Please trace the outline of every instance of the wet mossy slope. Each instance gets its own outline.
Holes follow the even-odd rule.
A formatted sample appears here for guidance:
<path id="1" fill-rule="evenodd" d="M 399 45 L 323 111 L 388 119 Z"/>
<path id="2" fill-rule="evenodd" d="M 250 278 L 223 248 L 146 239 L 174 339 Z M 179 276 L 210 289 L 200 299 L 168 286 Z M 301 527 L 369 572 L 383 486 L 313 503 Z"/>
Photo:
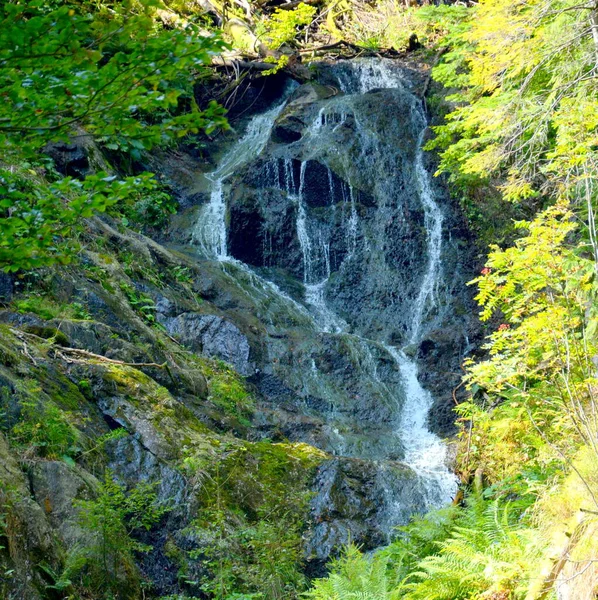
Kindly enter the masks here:
<path id="1" fill-rule="evenodd" d="M 269 597 L 293 597 L 304 586 L 302 538 L 308 523 L 310 487 L 316 468 L 327 456 L 309 445 L 257 435 L 252 425 L 260 399 L 257 391 L 230 364 L 245 372 L 258 349 L 256 332 L 261 325 L 250 316 L 236 321 L 246 328 L 247 335 L 234 325 L 208 300 L 210 284 L 191 261 L 109 221 L 92 222 L 79 262 L 16 281 L 15 291 L 0 310 L 0 597 L 17 599 L 66 598 L 134 598 L 182 595 L 202 597 L 217 590 L 246 592 L 265 591 Z M 107 563 L 99 570 L 96 561 Z"/>

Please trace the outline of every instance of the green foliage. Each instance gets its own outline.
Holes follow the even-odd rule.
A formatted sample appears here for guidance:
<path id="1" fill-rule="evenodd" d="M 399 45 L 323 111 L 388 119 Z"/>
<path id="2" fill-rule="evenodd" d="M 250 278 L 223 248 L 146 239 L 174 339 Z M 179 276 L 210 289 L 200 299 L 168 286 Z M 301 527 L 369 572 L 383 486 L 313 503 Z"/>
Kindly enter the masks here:
<path id="1" fill-rule="evenodd" d="M 288 55 L 283 54 L 278 58 L 270 57 L 266 57 L 263 61 L 274 64 L 272 68 L 267 70 L 262 73 L 265 76 L 269 75 L 273 75 L 277 73 L 288 65 L 289 59 Z"/>
<path id="2" fill-rule="evenodd" d="M 326 579 L 317 580 L 306 597 L 322 600 L 370 599 L 374 600 L 468 600 L 524 598 L 530 582 L 531 573 L 536 566 L 545 544 L 536 530 L 530 527 L 523 508 L 498 499 L 489 502 L 482 497 L 471 496 L 465 508 L 452 507 L 414 520 L 402 529 L 399 538 L 388 547 L 370 556 L 363 555 L 355 546 L 349 546 L 342 557 L 332 563 L 330 575 Z"/>
<path id="3" fill-rule="evenodd" d="M 79 435 L 77 430 L 69 421 L 68 414 L 62 411 L 53 402 L 35 400 L 25 397 L 19 402 L 20 412 L 19 421 L 10 428 L 9 435 L 11 440 L 22 452 L 31 457 L 36 456 L 53 459 L 61 458 L 72 464 L 72 457 L 77 455 L 81 451 L 78 445 Z"/>
<path id="4" fill-rule="evenodd" d="M 91 216 L 96 211 L 102 211 L 117 200 L 114 185 L 109 190 L 105 180 L 95 175 L 82 183 L 67 177 L 51 183 L 42 179 L 31 167 L 32 163 L 23 158 L 18 151 L 8 155 L 13 166 L 3 168 L 0 162 L 0 266 L 7 272 L 40 267 L 59 261 L 66 262 L 76 247 L 73 240 L 68 240 L 62 248 L 57 247 L 58 239 L 75 232 L 81 219 Z M 2 142 L 2 133 L 0 127 L 0 142 Z"/>
<path id="5" fill-rule="evenodd" d="M 159 225 L 174 206 L 146 175 L 121 181 L 104 173 L 87 176 L 83 182 L 60 176 L 52 171 L 48 161 L 40 158 L 39 153 L 48 143 L 65 140 L 74 135 L 92 135 L 108 149 L 126 152 L 133 158 L 139 158 L 142 151 L 171 142 L 185 134 L 211 130 L 224 124 L 223 110 L 213 103 L 201 112 L 193 99 L 192 83 L 204 74 L 212 55 L 225 47 L 218 37 L 204 35 L 191 23 L 184 29 L 164 30 L 154 19 L 157 3 L 151 0 L 124 3 L 85 5 L 63 1 L 52 3 L 29 1 L 3 3 L 0 12 L 0 87 L 3 91 L 3 101 L 0 106 L 0 144 L 4 150 L 0 166 L 0 267 L 11 272 L 70 260 L 77 247 L 75 235 L 81 226 L 81 220 L 120 202 L 131 211 L 131 216 L 151 225 Z"/>
<path id="6" fill-rule="evenodd" d="M 212 54 L 225 47 L 216 37 L 203 35 L 191 25 L 185 30 L 164 31 L 157 27 L 153 15 L 157 2 L 141 0 L 135 3 L 113 3 L 107 11 L 100 3 L 98 12 L 72 4 L 58 2 L 56 8 L 35 0 L 5 4 L 1 13 L 0 56 L 5 67 L 2 71 L 2 85 L 6 99 L 1 108 L 0 131 L 6 134 L 14 133 L 41 146 L 50 138 L 61 138 L 75 124 L 85 126 L 88 132 L 101 137 L 107 146 L 127 150 L 147 149 L 188 131 L 210 130 L 221 124 L 221 113 L 215 106 L 203 113 L 196 109 L 188 113 L 172 114 L 184 98 L 189 99 L 193 81 L 188 74 L 201 75 Z"/>
<path id="7" fill-rule="evenodd" d="M 398 51 L 405 51 L 408 47 L 410 38 L 414 33 L 422 45 L 427 46 L 438 43 L 440 39 L 446 40 L 449 35 L 453 35 L 458 26 L 462 23 L 468 12 L 467 7 L 458 5 L 431 5 L 417 8 L 389 0 L 378 0 L 374 2 L 352 3 L 345 0 L 337 0 L 330 3 L 326 10 L 326 21 L 322 28 L 335 38 L 347 40 L 369 51 L 392 48 Z"/>
<path id="8" fill-rule="evenodd" d="M 576 227 L 572 214 L 565 205 L 560 204 L 540 214 L 532 223 L 519 223 L 517 227 L 528 231 L 514 246 L 505 250 L 493 248 L 481 277 L 476 280 L 479 290 L 477 298 L 483 308 L 483 320 L 499 313 L 503 322 L 490 337 L 487 345 L 489 359 L 469 364 L 468 382 L 473 391 L 483 390 L 494 398 L 495 409 L 487 412 L 474 403 L 466 403 L 459 409 L 465 418 L 475 420 L 478 426 L 469 442 L 476 463 L 484 465 L 494 480 L 521 471 L 521 465 L 535 466 L 549 473 L 551 462 L 571 455 L 581 443 L 592 444 L 596 434 L 592 414 L 594 402 L 592 357 L 595 353 L 595 333 L 598 328 L 598 316 L 593 300 L 596 296 L 594 261 L 579 256 L 578 250 L 567 241 Z"/>
<path id="9" fill-rule="evenodd" d="M 175 280 L 181 283 L 188 283 L 192 281 L 192 275 L 190 269 L 186 267 L 179 265 L 175 265 L 177 266 L 172 267 L 171 272 Z"/>
<path id="10" fill-rule="evenodd" d="M 84 320 L 89 320 L 91 316 L 87 309 L 80 303 L 74 302 L 70 304 L 60 304 L 49 296 L 39 295 L 31 295 L 26 297 L 14 300 L 13 305 L 15 310 L 21 314 L 32 313 L 37 315 L 45 320 L 50 320 L 60 318 L 70 318 Z"/>
<path id="11" fill-rule="evenodd" d="M 32 296 L 27 298 L 16 300 L 14 304 L 16 311 L 22 314 L 29 313 L 34 313 L 46 320 L 50 320 L 59 316 L 59 309 L 54 303 L 41 296 Z"/>
<path id="12" fill-rule="evenodd" d="M 395 600 L 399 598 L 397 590 L 391 592 L 389 579 L 387 573 L 388 557 L 382 553 L 378 553 L 371 557 L 364 556 L 355 545 L 351 545 L 346 548 L 342 557 L 332 562 L 330 566 L 331 572 L 327 578 L 316 580 L 312 589 L 303 596 L 317 600 Z"/>
<path id="13" fill-rule="evenodd" d="M 121 282 L 120 287 L 135 312 L 145 321 L 150 324 L 154 324 L 156 320 L 155 316 L 156 308 L 154 301 L 149 297 L 143 294 L 131 285 Z"/>
<path id="14" fill-rule="evenodd" d="M 169 215 L 176 213 L 177 203 L 175 199 L 161 188 L 152 173 L 142 173 L 134 178 L 135 182 L 134 192 L 130 193 L 124 202 L 120 202 L 114 209 L 114 213 L 123 215 L 122 219 L 124 226 L 139 226 L 162 227 L 167 223 Z"/>
<path id="15" fill-rule="evenodd" d="M 539 555 L 535 533 L 511 513 L 508 504 L 502 505 L 497 501 L 488 504 L 481 515 L 476 509 L 476 520 L 472 527 L 454 526 L 449 538 L 439 543 L 440 551 L 421 560 L 416 571 L 408 576 L 402 587 L 404 600 L 467 600 L 481 598 L 525 598 L 530 570 L 535 565 Z"/>
<path id="16" fill-rule="evenodd" d="M 89 533 L 89 543 L 74 549 L 68 557 L 65 570 L 59 581 L 61 585 L 72 583 L 82 590 L 91 591 L 96 598 L 126 598 L 131 596 L 130 581 L 135 579 L 135 570 L 133 558 L 135 552 L 147 552 L 152 548 L 137 541 L 133 536 L 139 531 L 148 530 L 162 518 L 169 508 L 156 502 L 155 484 L 143 483 L 127 492 L 124 486 L 115 481 L 108 470 L 95 499 L 78 501 L 80 526 Z"/>
<path id="17" fill-rule="evenodd" d="M 316 12 L 315 8 L 301 2 L 294 10 L 287 10 L 277 9 L 273 15 L 262 23 L 262 31 L 258 33 L 265 38 L 267 45 L 274 49 L 278 49 L 282 46 L 293 42 L 298 34 L 300 29 L 310 24 Z"/>
<path id="18" fill-rule="evenodd" d="M 596 118 L 597 109 L 595 80 L 582 75 L 594 69 L 596 58 L 596 42 L 592 34 L 593 9 L 570 0 L 535 1 L 517 4 L 503 0 L 487 0 L 474 8 L 460 27 L 450 37 L 451 51 L 435 70 L 435 77 L 447 86 L 459 89 L 452 99 L 458 103 L 445 124 L 436 129 L 438 136 L 431 146 L 443 148 L 441 167 L 454 180 L 472 176 L 486 180 L 491 176 L 499 177 L 505 198 L 522 203 L 546 191 L 574 198 L 589 190 L 594 194 Z"/>
<path id="19" fill-rule="evenodd" d="M 275 444 L 260 442 L 239 444 L 221 447 L 217 458 L 212 457 L 200 466 L 196 458 L 190 457 L 185 461 L 186 469 L 201 470 L 203 483 L 202 496 L 203 506 L 192 528 L 199 541 L 198 549 L 190 553 L 190 559 L 202 559 L 202 564 L 209 567 L 210 573 L 197 583 L 203 591 L 220 600 L 236 598 L 262 598 L 266 600 L 294 599 L 305 586 L 305 579 L 300 569 L 303 555 L 301 532 L 307 514 L 309 497 L 308 484 L 314 467 L 322 456 L 306 445 Z"/>
<path id="20" fill-rule="evenodd" d="M 455 506 L 450 506 L 443 509 L 430 512 L 422 516 L 414 516 L 407 525 L 397 528 L 398 535 L 396 539 L 380 552 L 387 558 L 390 568 L 389 576 L 393 587 L 398 587 L 409 574 L 416 569 L 418 564 L 422 559 L 438 552 L 438 544 L 448 538 L 454 526 L 458 523 L 462 524 L 467 517 L 468 513 Z M 474 504 L 470 502 L 470 509 L 473 513 Z"/>
<path id="21" fill-rule="evenodd" d="M 223 361 L 205 359 L 201 361 L 202 371 L 208 382 L 209 392 L 209 399 L 216 405 L 221 408 L 227 413 L 239 417 L 246 422 L 253 412 L 255 407 L 255 400 L 246 383 L 231 366 Z"/>

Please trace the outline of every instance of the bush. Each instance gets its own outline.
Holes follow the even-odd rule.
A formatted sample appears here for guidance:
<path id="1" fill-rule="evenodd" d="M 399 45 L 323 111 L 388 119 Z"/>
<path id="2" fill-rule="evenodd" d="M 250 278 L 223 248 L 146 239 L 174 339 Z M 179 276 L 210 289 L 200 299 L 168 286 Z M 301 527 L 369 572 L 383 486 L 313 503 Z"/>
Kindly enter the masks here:
<path id="1" fill-rule="evenodd" d="M 79 523 L 83 530 L 87 532 L 89 541 L 86 545 L 75 548 L 68 557 L 65 569 L 57 585 L 63 587 L 71 583 L 80 589 L 94 594 L 94 598 L 118 599 L 130 597 L 139 582 L 134 562 L 134 552 L 148 552 L 152 548 L 136 540 L 134 535 L 142 530 L 149 530 L 170 508 L 158 503 L 155 491 L 155 484 L 143 483 L 127 492 L 124 486 L 114 480 L 110 471 L 106 471 L 105 476 L 95 499 L 78 501 Z"/>
<path id="2" fill-rule="evenodd" d="M 315 8 L 302 3 L 293 10 L 285 10 L 277 9 L 270 19 L 261 24 L 262 31 L 260 33 L 265 38 L 267 45 L 274 49 L 278 49 L 285 44 L 293 42 L 298 34 L 300 28 L 310 24 L 316 12 Z"/>
<path id="3" fill-rule="evenodd" d="M 78 445 L 79 435 L 77 431 L 70 423 L 66 414 L 50 401 L 43 402 L 36 400 L 27 400 L 20 401 L 20 420 L 12 428 L 9 433 L 12 442 L 27 454 L 52 459 L 62 458 L 72 463 L 72 457 L 81 451 Z"/>

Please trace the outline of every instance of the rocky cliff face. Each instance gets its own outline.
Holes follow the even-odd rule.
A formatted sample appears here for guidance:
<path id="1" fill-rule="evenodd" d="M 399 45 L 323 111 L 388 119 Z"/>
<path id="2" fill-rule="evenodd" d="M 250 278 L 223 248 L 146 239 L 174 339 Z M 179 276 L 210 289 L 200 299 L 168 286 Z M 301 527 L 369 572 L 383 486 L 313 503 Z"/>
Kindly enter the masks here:
<path id="1" fill-rule="evenodd" d="M 386 543 L 394 526 L 427 507 L 449 501 L 455 483 L 445 465 L 446 449 L 428 430 L 426 411 L 433 404 L 428 427 L 441 434 L 450 432 L 452 393 L 458 379 L 459 364 L 475 326 L 464 283 L 470 276 L 467 232 L 441 184 L 430 179 L 431 161 L 421 150 L 426 124 L 420 98 L 422 74 L 403 65 L 377 62 L 318 67 L 314 82 L 302 85 L 279 79 L 259 113 L 233 122 L 235 130 L 209 146 L 209 161 L 184 151 L 152 157 L 152 164 L 177 192 L 182 205 L 167 236 L 157 241 L 128 232 L 108 220 L 92 221 L 81 262 L 27 281 L 0 280 L 0 311 L 1 471 L 0 567 L 10 574 L 0 589 L 9 598 L 45 598 L 57 594 L 55 585 L 74 549 L 93 543 L 80 518 L 81 503 L 98 497 L 106 470 L 129 491 L 149 481 L 158 500 L 171 508 L 156 525 L 133 534 L 153 548 L 116 572 L 122 597 L 140 598 L 142 584 L 149 595 L 200 594 L 198 583 L 214 577 L 213 552 L 233 557 L 247 571 L 238 589 L 251 593 L 251 572 L 262 582 L 264 566 L 254 564 L 272 539 L 284 543 L 293 569 L 319 574 L 329 556 L 350 539 L 368 549 Z M 54 418 L 69 442 L 56 447 L 37 431 Z M 39 427 L 30 431 L 19 426 L 28 421 Z M 242 547 L 260 548 L 247 557 Z M 285 583 L 268 579 L 272 588 Z"/>
<path id="2" fill-rule="evenodd" d="M 428 482 L 406 464 L 407 447 L 420 443 L 406 430 L 400 435 L 405 403 L 425 390 L 407 389 L 405 365 L 395 351 L 402 348 L 420 363 L 419 378 L 434 393 L 435 401 L 428 423 L 440 434 L 450 432 L 452 392 L 458 381 L 459 363 L 468 346 L 473 325 L 471 301 L 464 286 L 470 267 L 467 233 L 442 184 L 430 178 L 431 159 L 422 152 L 427 120 L 417 90 L 422 88 L 422 73 L 389 62 L 373 61 L 319 66 L 317 82 L 298 86 L 287 85 L 270 109 L 249 120 L 239 142 L 223 154 L 212 173 L 196 173 L 193 185 L 204 190 L 203 201 L 172 238 L 187 239 L 198 247 L 200 264 L 213 265 L 235 281 L 247 307 L 266 328 L 254 355 L 255 373 L 252 378 L 264 401 L 258 425 L 263 435 L 306 441 L 338 457 L 319 472 L 313 509 L 318 524 L 308 548 L 311 557 L 320 565 L 336 545 L 351 537 L 368 548 L 386 540 L 390 529 L 416 511 L 440 502 L 442 484 Z"/>

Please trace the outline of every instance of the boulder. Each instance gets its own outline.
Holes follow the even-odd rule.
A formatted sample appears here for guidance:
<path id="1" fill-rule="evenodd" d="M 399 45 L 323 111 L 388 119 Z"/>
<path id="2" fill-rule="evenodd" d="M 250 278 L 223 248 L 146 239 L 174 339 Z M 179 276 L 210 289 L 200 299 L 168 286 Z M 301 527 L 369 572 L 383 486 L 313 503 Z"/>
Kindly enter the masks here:
<path id="1" fill-rule="evenodd" d="M 390 461 L 382 463 L 352 458 L 337 457 L 324 463 L 319 467 L 314 486 L 316 493 L 311 505 L 313 525 L 306 547 L 309 574 L 317 577 L 325 575 L 325 563 L 351 541 L 367 551 L 390 542 L 388 523 L 406 522 L 410 515 L 422 509 L 421 493 L 415 473 L 401 463 Z"/>
<path id="2" fill-rule="evenodd" d="M 33 494 L 37 502 L 43 509 L 49 521 L 58 532 L 67 547 L 72 548 L 86 540 L 88 535 L 83 531 L 78 523 L 79 509 L 76 505 L 76 501 L 93 499 L 99 484 L 96 478 L 86 471 L 76 467 L 72 467 L 61 461 L 40 461 L 33 466 L 30 475 L 30 483 Z"/>
<path id="3" fill-rule="evenodd" d="M 250 361 L 250 347 L 247 337 L 230 321 L 215 315 L 203 315 L 195 313 L 184 313 L 176 317 L 163 319 L 163 323 L 170 334 L 178 339 L 192 350 L 203 354 L 208 357 L 220 359 L 231 364 L 239 373 L 245 376 L 251 375 L 255 369 Z"/>

